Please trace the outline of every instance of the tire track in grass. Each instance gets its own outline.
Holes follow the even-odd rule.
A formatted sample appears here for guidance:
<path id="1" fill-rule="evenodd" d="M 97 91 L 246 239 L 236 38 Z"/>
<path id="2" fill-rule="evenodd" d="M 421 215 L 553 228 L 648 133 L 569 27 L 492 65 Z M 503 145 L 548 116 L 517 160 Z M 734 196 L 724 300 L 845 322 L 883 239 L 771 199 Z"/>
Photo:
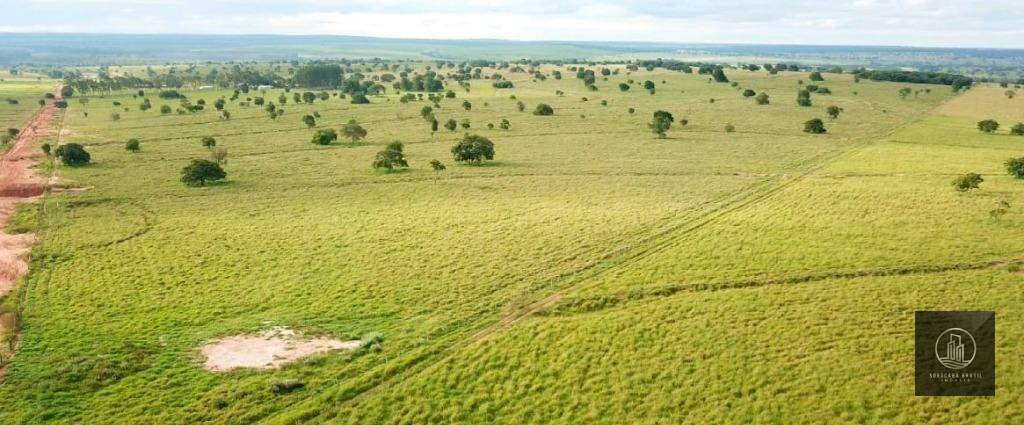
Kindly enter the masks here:
<path id="1" fill-rule="evenodd" d="M 770 199 L 779 193 L 813 175 L 828 164 L 857 152 L 929 116 L 933 109 L 918 114 L 892 127 L 855 139 L 851 147 L 809 157 L 792 165 L 797 173 L 791 179 L 784 175 L 778 178 L 769 178 L 733 193 L 731 198 L 707 212 L 691 219 L 683 220 L 633 244 L 610 252 L 600 260 L 536 285 L 534 291 L 525 298 L 533 300 L 511 308 L 509 313 L 490 312 L 462 327 L 453 325 L 432 347 L 416 351 L 391 364 L 385 364 L 342 386 L 330 389 L 317 397 L 306 400 L 294 408 L 267 418 L 270 423 L 305 423 L 323 414 L 321 406 L 357 405 L 363 399 L 384 388 L 438 368 L 461 351 L 505 330 L 519 322 L 544 310 L 555 304 L 571 291 L 586 290 L 591 278 L 608 270 L 633 263 L 668 248 L 690 236 L 692 232 L 713 223 L 726 216 Z M 535 292 L 545 291 L 546 295 Z"/>
<path id="2" fill-rule="evenodd" d="M 600 311 L 643 300 L 668 297 L 683 293 L 714 292 L 718 291 L 811 283 L 840 279 L 852 279 L 878 277 L 934 274 L 955 271 L 967 271 L 997 268 L 1024 261 L 1024 256 L 1004 259 L 938 264 L 928 264 L 831 271 L 764 279 L 743 279 L 720 282 L 696 282 L 662 285 L 630 291 L 623 294 L 603 294 L 588 296 L 566 297 L 537 312 L 539 316 L 559 317 Z"/>

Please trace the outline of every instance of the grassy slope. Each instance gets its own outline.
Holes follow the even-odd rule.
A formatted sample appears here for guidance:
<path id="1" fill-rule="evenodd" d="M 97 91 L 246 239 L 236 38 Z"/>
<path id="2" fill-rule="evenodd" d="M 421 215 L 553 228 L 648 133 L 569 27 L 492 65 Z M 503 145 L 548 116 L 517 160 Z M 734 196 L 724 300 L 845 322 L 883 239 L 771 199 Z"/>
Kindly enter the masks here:
<path id="1" fill-rule="evenodd" d="M 902 101 L 895 94 L 900 85 L 866 82 L 854 84 L 848 76 L 827 75 L 833 96 L 815 96 L 815 108 L 795 107 L 798 74 L 731 73 L 733 80 L 773 96 L 773 104 L 759 108 L 726 84 L 709 84 L 704 77 L 656 71 L 627 77 L 660 83 L 653 97 L 637 86 L 625 94 L 615 88 L 627 76 L 611 76 L 598 92 L 588 92 L 573 78 L 532 83 L 514 74 L 515 90 L 494 90 L 483 80 L 455 101 L 445 101 L 438 118 L 471 118 L 475 131 L 494 139 L 499 160 L 490 167 L 452 165 L 448 151 L 457 133 L 430 134 L 418 111 L 426 102 L 398 103 L 396 96 L 374 98 L 372 105 L 356 106 L 337 99 L 309 106 L 287 103 L 285 116 L 272 123 L 261 110 L 230 105 L 233 120 L 219 121 L 213 112 L 159 117 L 160 99 L 151 96 L 155 109 L 140 113 L 129 93 L 70 103 L 67 140 L 86 143 L 96 162 L 85 168 L 59 170 L 64 181 L 92 187 L 88 192 L 47 197 L 41 243 L 34 251 L 22 351 L 0 391 L 14 423 L 40 417 L 60 422 L 200 421 L 211 420 L 246 422 L 283 413 L 321 414 L 338 410 L 351 388 L 374 384 L 382 367 L 430 364 L 441 349 L 554 288 L 567 287 L 581 271 L 628 264 L 629 254 L 654 246 L 675 248 L 694 233 L 681 231 L 725 213 L 713 226 L 722 226 L 733 210 L 775 190 L 802 175 L 824 160 L 881 135 L 948 96 L 948 87 Z M 384 353 L 330 356 L 290 366 L 276 373 L 208 374 L 194 364 L 195 348 L 212 337 L 264 328 L 268 322 L 351 337 L 379 331 L 387 338 Z M 213 134 L 230 152 L 228 182 L 201 189 L 185 188 L 176 179 L 188 159 L 207 156 L 198 139 Z M 314 110 L 322 113 L 321 126 L 335 126 L 357 117 L 371 132 L 359 146 L 313 147 L 299 117 Z M 412 170 L 385 175 L 368 170 L 374 153 L 393 139 L 405 142 Z M 667 109 L 692 123 L 664 140 L 653 139 L 644 125 L 655 109 Z M 847 110 L 823 137 L 801 133 L 802 121 L 822 114 L 829 103 Z M 267 391 L 269 381 L 282 378 L 301 378 L 309 390 L 279 397 Z M 555 106 L 555 117 L 537 117 L 516 111 L 513 92 L 531 108 L 540 101 Z M 130 155 L 121 148 L 128 137 L 142 138 L 142 152 Z M 425 164 L 435 157 L 449 164 L 449 170 L 437 177 Z M 487 130 L 484 124 L 510 118 L 511 131 Z M 211 100 L 227 93 L 193 92 L 190 98 Z M 470 113 L 460 108 L 463 97 L 475 103 Z M 771 206 L 763 200 L 739 211 Z M 736 125 L 736 134 L 723 131 L 726 122 Z M 112 122 L 108 114 L 117 110 L 122 119 Z M 804 213 L 786 207 L 781 216 Z M 110 105 L 118 100 L 133 111 Z M 415 380 L 401 388 L 417 389 Z M 367 414 L 388 414 L 376 408 Z"/>
<path id="2" fill-rule="evenodd" d="M 1021 258 L 1020 238 L 1010 237 L 1024 219 L 1018 207 L 998 221 L 987 216 L 999 198 L 1017 206 L 1024 202 L 1024 186 L 1005 175 L 1000 162 L 1021 152 L 1021 138 L 979 134 L 970 119 L 935 114 L 833 162 L 763 202 L 741 210 L 644 259 L 601 275 L 540 317 L 528 318 L 506 332 L 465 348 L 436 367 L 331 415 L 340 421 L 575 422 L 665 421 L 670 422 L 825 422 L 834 421 L 909 423 L 932 422 L 1018 422 L 1022 418 L 1020 385 L 1024 376 L 1008 362 L 999 363 L 997 399 L 917 398 L 913 396 L 913 311 L 918 310 L 995 310 L 999 316 L 997 356 L 1009 360 L 1021 357 L 1020 271 L 1010 265 Z M 948 186 L 953 174 L 976 170 L 986 176 L 982 191 L 958 194 Z M 962 103 L 981 102 L 991 91 L 981 89 L 956 100 Z M 843 273 L 879 273 L 856 279 Z M 778 280 L 792 276 L 807 280 Z"/>
<path id="3" fill-rule="evenodd" d="M 54 90 L 54 84 L 52 80 L 34 75 L 11 75 L 6 71 L 0 71 L 0 98 L 0 131 L 5 131 L 9 128 L 22 128 L 39 109 L 38 100 L 43 98 L 44 93 Z M 17 100 L 18 104 L 13 105 L 6 102 L 8 98 Z"/>

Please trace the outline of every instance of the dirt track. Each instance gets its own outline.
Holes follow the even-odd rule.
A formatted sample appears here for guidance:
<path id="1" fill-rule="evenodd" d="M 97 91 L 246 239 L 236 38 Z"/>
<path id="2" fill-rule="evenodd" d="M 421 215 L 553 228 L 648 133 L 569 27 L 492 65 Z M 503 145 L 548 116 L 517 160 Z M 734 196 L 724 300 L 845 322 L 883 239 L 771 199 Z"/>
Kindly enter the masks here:
<path id="1" fill-rule="evenodd" d="M 18 204 L 36 200 L 44 193 L 46 180 L 34 174 L 32 167 L 43 155 L 39 147 L 41 140 L 51 135 L 53 131 L 52 125 L 57 116 L 59 110 L 50 102 L 40 111 L 20 133 L 8 151 L 0 157 L 0 297 L 12 290 L 19 278 L 27 272 L 27 264 L 22 258 L 34 242 L 35 236 L 30 234 L 8 234 L 5 229 Z"/>

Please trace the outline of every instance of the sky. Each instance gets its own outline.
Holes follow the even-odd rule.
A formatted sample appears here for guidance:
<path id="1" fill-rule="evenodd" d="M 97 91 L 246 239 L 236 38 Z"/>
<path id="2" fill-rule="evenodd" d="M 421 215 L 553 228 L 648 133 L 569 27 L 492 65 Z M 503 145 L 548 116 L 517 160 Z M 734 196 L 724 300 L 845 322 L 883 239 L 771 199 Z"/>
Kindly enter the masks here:
<path id="1" fill-rule="evenodd" d="M 607 41 L 646 41 L 696 43 L 941 46 L 956 47 L 1024 48 L 1024 8 L 1021 0 L 815 0 L 701 0 L 475 0 L 469 1 L 411 0 L 0 0 L 0 9 L 5 13 L 0 32 L 176 33 L 227 34 L 295 34 L 348 35 L 405 38 Z"/>

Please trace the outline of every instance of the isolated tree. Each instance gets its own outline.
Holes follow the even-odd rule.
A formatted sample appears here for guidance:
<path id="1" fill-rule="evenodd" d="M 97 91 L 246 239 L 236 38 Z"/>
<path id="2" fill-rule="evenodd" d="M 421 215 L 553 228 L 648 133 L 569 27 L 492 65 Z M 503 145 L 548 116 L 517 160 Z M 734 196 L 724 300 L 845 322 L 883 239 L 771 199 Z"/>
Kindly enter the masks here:
<path id="1" fill-rule="evenodd" d="M 172 108 L 168 105 L 162 105 L 160 109 L 160 113 L 166 115 L 166 114 L 170 114 L 172 112 Z"/>
<path id="2" fill-rule="evenodd" d="M 525 109 L 526 105 L 521 101 L 517 101 L 517 109 L 519 112 L 523 112 Z"/>
<path id="3" fill-rule="evenodd" d="M 472 109 L 472 105 L 468 100 L 464 100 L 462 104 L 462 106 L 466 111 L 470 111 Z"/>
<path id="4" fill-rule="evenodd" d="M 81 144 L 73 143 L 59 145 L 55 151 L 56 156 L 60 158 L 63 164 L 74 167 L 86 165 L 90 162 L 91 156 Z"/>
<path id="5" fill-rule="evenodd" d="M 341 135 L 346 138 L 350 139 L 353 144 L 357 142 L 366 137 L 367 131 L 353 119 L 350 119 L 341 129 Z"/>
<path id="6" fill-rule="evenodd" d="M 770 97 L 764 92 L 762 92 L 755 97 L 755 102 L 759 105 L 768 105 L 770 102 Z"/>
<path id="7" fill-rule="evenodd" d="M 957 191 L 964 192 L 979 188 L 980 184 L 984 181 L 981 175 L 974 173 L 966 173 L 966 174 L 959 176 L 953 180 L 952 184 Z"/>
<path id="8" fill-rule="evenodd" d="M 131 138 L 126 142 L 125 146 L 125 150 L 129 152 L 136 153 L 140 151 L 140 140 L 136 138 Z"/>
<path id="9" fill-rule="evenodd" d="M 554 114 L 554 110 L 551 106 L 547 104 L 541 103 L 536 106 L 533 112 L 533 115 L 544 116 L 549 116 Z"/>
<path id="10" fill-rule="evenodd" d="M 716 82 L 722 83 L 729 82 L 728 78 L 727 78 L 722 69 L 723 68 L 715 68 L 712 74 L 712 76 Z"/>
<path id="11" fill-rule="evenodd" d="M 645 82 L 644 80 L 643 86 L 645 90 L 651 91 L 656 89 L 655 83 L 654 82 L 650 80 L 646 80 Z"/>
<path id="12" fill-rule="evenodd" d="M 302 93 L 301 97 L 304 103 L 311 104 L 317 99 L 316 95 L 312 92 L 307 91 L 307 92 Z"/>
<path id="13" fill-rule="evenodd" d="M 485 137 L 473 134 L 466 134 L 457 144 L 452 147 L 451 151 L 456 162 L 465 162 L 473 165 L 477 165 L 481 164 L 483 160 L 493 160 L 495 153 L 493 143 Z"/>
<path id="14" fill-rule="evenodd" d="M 757 94 L 756 93 L 754 90 L 750 89 L 745 89 L 743 92 L 743 96 L 747 98 L 753 97 Z"/>
<path id="15" fill-rule="evenodd" d="M 226 178 L 226 172 L 216 162 L 200 159 L 194 159 L 190 164 L 182 169 L 182 175 L 180 180 L 188 186 L 204 186 L 207 182 L 220 180 Z"/>
<path id="16" fill-rule="evenodd" d="M 805 122 L 804 127 L 804 132 L 815 134 L 821 134 L 826 133 L 826 129 L 822 120 L 818 118 L 814 118 Z"/>
<path id="17" fill-rule="evenodd" d="M 214 137 L 208 136 L 204 136 L 201 140 L 201 142 L 202 146 L 209 149 L 215 146 L 216 146 L 216 141 Z"/>
<path id="18" fill-rule="evenodd" d="M 404 157 L 403 150 L 403 146 L 401 142 L 392 142 L 383 150 L 378 152 L 372 164 L 373 169 L 383 169 L 389 172 L 393 170 L 396 167 L 408 168 L 408 164 Z"/>
<path id="19" fill-rule="evenodd" d="M 1011 128 L 1010 133 L 1011 135 L 1024 136 L 1024 123 L 1017 123 Z"/>
<path id="20" fill-rule="evenodd" d="M 503 118 L 500 123 L 499 127 L 504 130 L 509 130 L 511 126 L 510 121 L 507 119 Z"/>
<path id="21" fill-rule="evenodd" d="M 312 143 L 319 145 L 328 145 L 332 143 L 337 140 L 338 136 L 337 132 L 333 129 L 322 129 L 315 132 L 312 138 Z"/>
<path id="22" fill-rule="evenodd" d="M 447 120 L 444 126 L 450 131 L 454 131 L 456 130 L 458 126 L 458 122 L 454 119 L 450 119 L 448 120 Z"/>
<path id="23" fill-rule="evenodd" d="M 619 88 L 621 92 L 625 92 L 629 90 L 630 89 L 630 85 L 625 83 L 619 83 L 618 88 Z"/>
<path id="24" fill-rule="evenodd" d="M 977 128 L 981 131 L 988 133 L 992 133 L 998 130 L 1000 124 L 996 121 L 991 119 L 988 119 L 977 122 Z"/>
<path id="25" fill-rule="evenodd" d="M 433 118 L 433 108 L 430 106 L 423 106 L 420 112 L 422 118 L 426 120 L 429 120 Z"/>
<path id="26" fill-rule="evenodd" d="M 809 78 L 812 81 L 824 81 L 824 79 L 820 72 L 816 71 L 810 73 Z"/>
<path id="27" fill-rule="evenodd" d="M 843 110 L 842 108 L 835 106 L 830 106 L 826 108 L 826 112 L 832 120 L 837 119 L 840 114 Z"/>
<path id="28" fill-rule="evenodd" d="M 48 143 L 43 143 L 40 147 L 46 156 L 48 156 L 51 154 L 51 150 L 52 146 Z"/>
<path id="29" fill-rule="evenodd" d="M 1006 161 L 1005 165 L 1009 174 L 1017 179 L 1024 179 L 1024 157 L 1020 157 L 1016 158 L 1012 158 Z"/>
<path id="30" fill-rule="evenodd" d="M 437 173 L 439 173 L 447 169 L 446 168 L 446 167 L 443 163 L 436 159 L 434 159 L 430 161 L 430 165 L 433 170 Z"/>
<path id="31" fill-rule="evenodd" d="M 653 113 L 652 122 L 648 124 L 648 125 L 652 132 L 658 136 L 658 138 L 666 138 L 666 132 L 670 129 L 673 122 L 674 122 L 674 118 L 670 112 L 659 110 Z"/>
<path id="32" fill-rule="evenodd" d="M 798 92 L 797 101 L 797 105 L 804 107 L 808 107 L 812 106 L 810 95 L 810 90 L 803 89 Z"/>
<path id="33" fill-rule="evenodd" d="M 74 90 L 72 86 L 70 85 L 63 85 L 60 91 L 62 98 L 71 98 L 74 94 Z"/>
<path id="34" fill-rule="evenodd" d="M 431 121 L 431 131 L 433 132 L 437 132 L 439 127 L 439 122 L 436 118 L 432 118 Z"/>
<path id="35" fill-rule="evenodd" d="M 316 118 L 311 115 L 308 114 L 303 116 L 302 120 L 308 128 L 312 129 L 312 128 L 316 126 Z"/>

